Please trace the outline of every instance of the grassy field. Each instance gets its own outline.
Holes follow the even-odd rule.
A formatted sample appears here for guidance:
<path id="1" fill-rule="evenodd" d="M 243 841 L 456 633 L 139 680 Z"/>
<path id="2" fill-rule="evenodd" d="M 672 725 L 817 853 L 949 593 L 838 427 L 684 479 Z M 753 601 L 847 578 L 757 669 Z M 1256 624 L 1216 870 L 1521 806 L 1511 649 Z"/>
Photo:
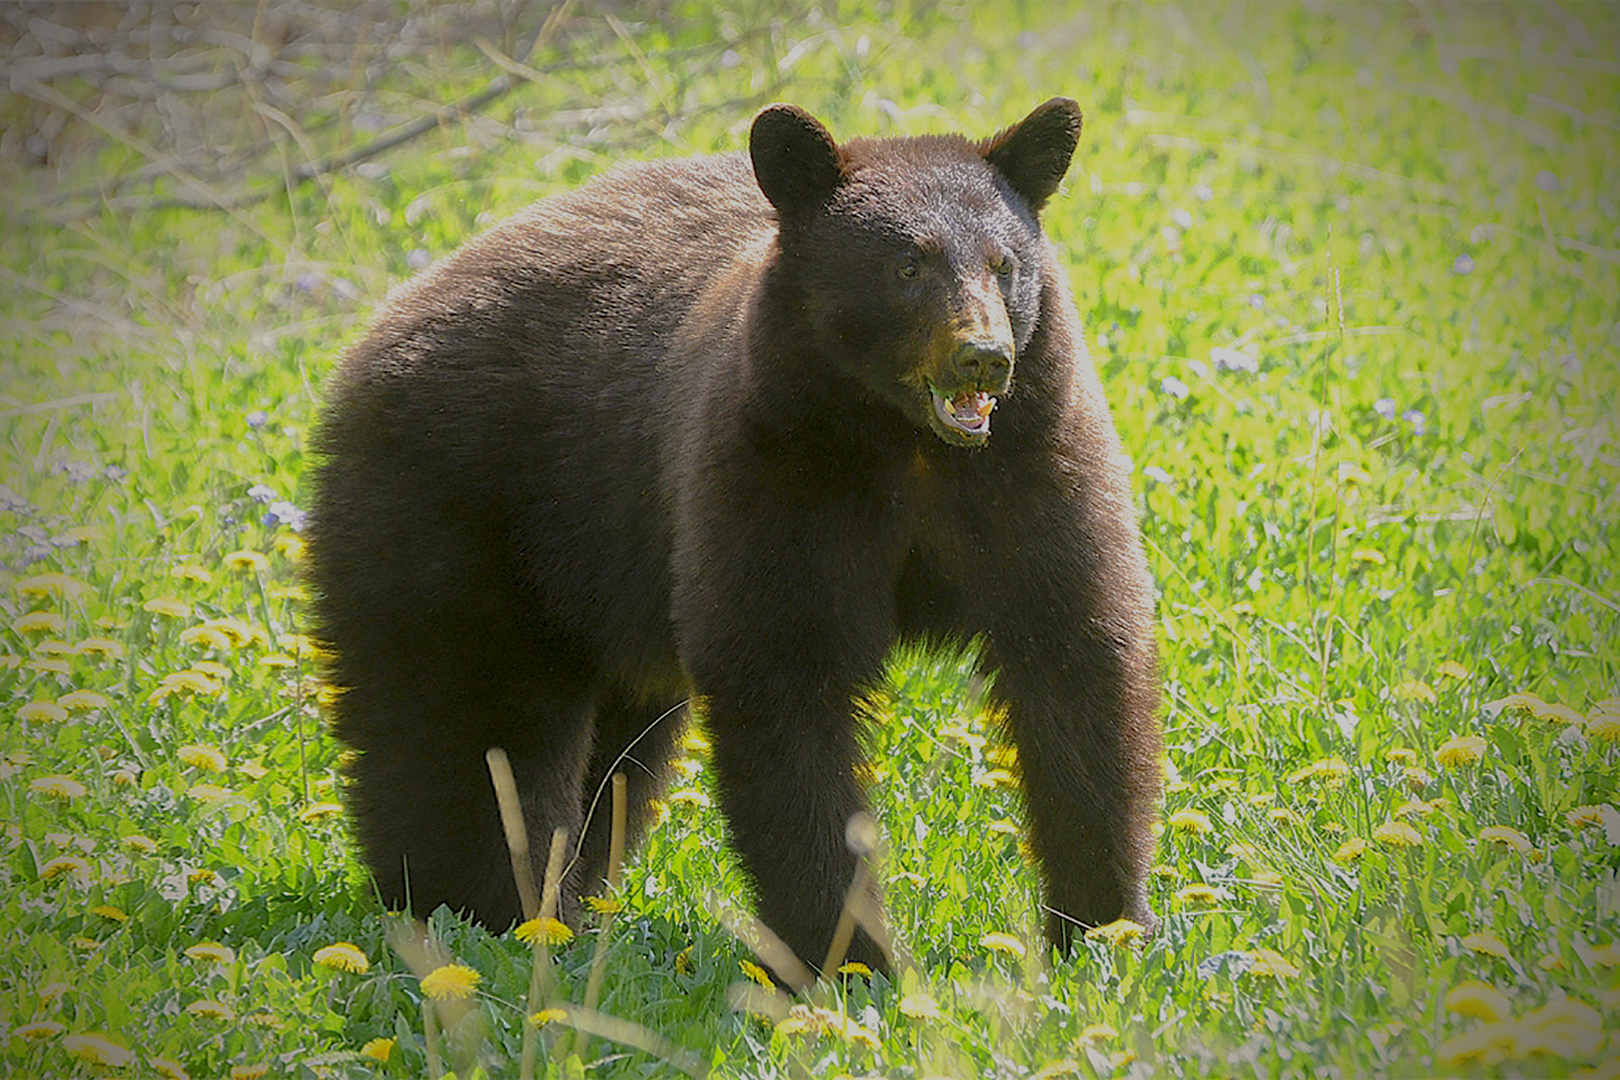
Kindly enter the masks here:
<path id="1" fill-rule="evenodd" d="M 22 1076 L 515 1076 L 537 1012 L 540 1076 L 903 1076 L 1620 1076 L 1620 591 L 1615 576 L 1620 470 L 1620 14 L 1608 6 L 969 5 L 883 3 L 578 6 L 540 33 L 544 13 L 493 5 L 207 5 L 137 18 L 123 5 L 1 12 L 9 91 L 0 102 L 0 975 L 0 1074 Z M 872 711 L 871 799 L 883 826 L 889 915 L 912 964 L 896 982 L 847 970 L 794 1007 L 740 994 L 752 955 L 722 924 L 748 900 L 710 800 L 700 732 L 648 848 L 628 866 L 620 907 L 552 949 L 550 994 L 530 997 L 531 946 L 435 917 L 436 957 L 402 958 L 349 847 L 341 814 L 340 750 L 321 728 L 319 666 L 300 634 L 299 533 L 309 432 L 333 361 L 389 287 L 504 215 L 622 160 L 741 148 L 752 112 L 772 99 L 804 104 L 840 135 L 993 130 L 1060 92 L 1086 109 L 1081 153 L 1044 221 L 1063 253 L 1129 455 L 1159 595 L 1168 789 L 1152 894 L 1162 929 L 1144 949 L 1126 933 L 1093 937 L 1073 958 L 1045 956 L 1010 759 L 956 656 L 899 655 Z M 421 970 L 452 959 L 471 975 L 425 1012 Z M 600 955 L 599 1012 L 635 1027 L 587 1039 L 586 983 Z M 426 115 L 440 122 L 352 164 L 334 160 Z"/>

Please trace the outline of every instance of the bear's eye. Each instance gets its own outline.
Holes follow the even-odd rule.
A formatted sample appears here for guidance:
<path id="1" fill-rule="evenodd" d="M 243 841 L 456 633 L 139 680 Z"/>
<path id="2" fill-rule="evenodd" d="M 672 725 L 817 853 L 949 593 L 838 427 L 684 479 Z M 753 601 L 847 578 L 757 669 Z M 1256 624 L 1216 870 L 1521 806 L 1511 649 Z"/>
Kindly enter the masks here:
<path id="1" fill-rule="evenodd" d="M 918 262 L 912 258 L 908 258 L 899 265 L 898 269 L 898 273 L 901 278 L 908 279 L 914 279 L 918 277 L 920 273 L 920 268 Z"/>
<path id="2" fill-rule="evenodd" d="M 992 268 L 995 274 L 1001 277 L 1009 277 L 1013 274 L 1015 266 L 1013 259 L 1010 256 L 1002 255 L 992 261 Z"/>

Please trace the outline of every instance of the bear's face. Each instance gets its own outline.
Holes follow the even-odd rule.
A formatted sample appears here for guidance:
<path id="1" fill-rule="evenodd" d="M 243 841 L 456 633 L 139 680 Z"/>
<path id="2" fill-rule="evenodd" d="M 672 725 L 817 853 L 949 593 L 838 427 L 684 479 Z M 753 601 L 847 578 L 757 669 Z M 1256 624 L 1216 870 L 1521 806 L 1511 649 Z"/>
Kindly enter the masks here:
<path id="1" fill-rule="evenodd" d="M 1020 124 L 981 144 L 954 137 L 854 141 L 838 147 L 814 119 L 788 106 L 768 108 L 756 121 L 750 147 L 761 188 L 779 211 L 784 272 L 794 275 L 794 292 L 822 355 L 880 399 L 954 446 L 983 446 L 990 437 L 992 410 L 1012 389 L 1016 362 L 1039 322 L 1045 249 L 1036 214 L 1065 171 L 1078 135 L 1079 116 L 1071 101 L 1044 105 Z"/>

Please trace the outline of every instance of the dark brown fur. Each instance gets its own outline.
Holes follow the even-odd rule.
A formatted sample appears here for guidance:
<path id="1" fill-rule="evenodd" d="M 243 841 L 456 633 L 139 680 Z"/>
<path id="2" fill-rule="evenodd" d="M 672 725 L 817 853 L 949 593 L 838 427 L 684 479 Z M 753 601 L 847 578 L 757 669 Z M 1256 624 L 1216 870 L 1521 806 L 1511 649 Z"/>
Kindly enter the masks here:
<path id="1" fill-rule="evenodd" d="M 335 375 L 320 435 L 311 549 L 319 632 L 334 654 L 335 733 L 357 751 L 349 800 L 360 844 L 387 900 L 425 912 L 444 902 L 499 929 L 521 914 L 483 758 L 489 745 L 508 750 L 536 849 L 558 824 L 577 837 L 588 802 L 626 748 L 633 821 L 641 822 L 673 750 L 680 704 L 694 694 L 706 703 L 719 799 L 766 924 L 812 963 L 825 952 L 855 866 L 845 822 L 862 807 L 851 699 L 874 683 L 898 638 L 979 639 L 1017 749 L 1054 944 L 1122 914 L 1149 921 L 1143 890 L 1159 774 L 1150 590 L 1118 442 L 1061 269 L 1036 216 L 1067 168 L 1079 131 L 1079 110 L 1060 98 L 983 144 L 952 137 L 835 142 L 807 113 L 776 105 L 756 118 L 748 155 L 701 157 L 622 168 L 506 221 L 399 290 Z M 595 815 L 565 889 L 565 912 L 602 885 L 607 814 Z M 988 438 L 934 414 L 933 395 L 996 394 Z M 874 944 L 858 934 L 851 957 L 880 964 Z"/>

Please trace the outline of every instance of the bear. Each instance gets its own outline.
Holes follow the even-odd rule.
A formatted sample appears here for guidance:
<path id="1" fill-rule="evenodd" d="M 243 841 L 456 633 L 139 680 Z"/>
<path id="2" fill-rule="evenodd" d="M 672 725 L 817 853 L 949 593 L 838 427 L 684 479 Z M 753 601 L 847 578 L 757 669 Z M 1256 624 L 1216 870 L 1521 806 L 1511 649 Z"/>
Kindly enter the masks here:
<path id="1" fill-rule="evenodd" d="M 589 812 L 613 772 L 626 773 L 631 843 L 646 829 L 689 702 L 702 703 L 718 804 L 762 922 L 810 966 L 826 955 L 859 865 L 845 830 L 861 809 L 859 700 L 879 683 L 897 642 L 970 643 L 1017 756 L 1029 841 L 1041 878 L 1047 940 L 1065 949 L 1083 929 L 1125 916 L 1151 926 L 1145 881 L 1160 788 L 1157 666 L 1150 584 L 1123 453 L 1060 261 L 1039 220 L 1071 164 L 1083 121 L 1074 101 L 1055 97 L 997 134 L 836 139 L 799 107 L 772 104 L 752 119 L 746 151 L 622 165 L 503 221 L 398 288 L 332 373 L 318 429 L 307 547 L 316 637 L 329 655 L 333 733 L 354 751 L 345 784 L 352 829 L 385 903 L 424 914 L 446 904 L 497 931 L 524 917 L 484 757 L 491 746 L 508 753 L 540 881 L 547 837 L 566 828 L 570 852 L 561 915 L 577 919 L 579 896 L 603 891 L 609 814 Z M 857 929 L 846 958 L 890 970 L 880 933 Z M 870 925 L 882 925 L 881 897 L 872 883 Z"/>

